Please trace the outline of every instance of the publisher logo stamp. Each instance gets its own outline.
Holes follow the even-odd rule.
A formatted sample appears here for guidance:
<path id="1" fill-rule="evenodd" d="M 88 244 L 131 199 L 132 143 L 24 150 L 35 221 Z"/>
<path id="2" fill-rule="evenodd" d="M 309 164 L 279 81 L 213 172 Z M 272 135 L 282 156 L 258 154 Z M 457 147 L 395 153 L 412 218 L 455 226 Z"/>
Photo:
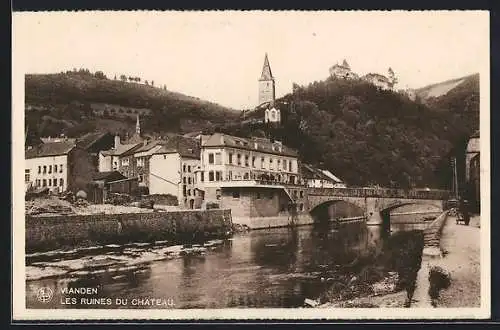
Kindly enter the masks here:
<path id="1" fill-rule="evenodd" d="M 53 297 L 53 290 L 48 287 L 41 287 L 37 292 L 37 300 L 43 303 L 47 303 L 51 301 Z"/>

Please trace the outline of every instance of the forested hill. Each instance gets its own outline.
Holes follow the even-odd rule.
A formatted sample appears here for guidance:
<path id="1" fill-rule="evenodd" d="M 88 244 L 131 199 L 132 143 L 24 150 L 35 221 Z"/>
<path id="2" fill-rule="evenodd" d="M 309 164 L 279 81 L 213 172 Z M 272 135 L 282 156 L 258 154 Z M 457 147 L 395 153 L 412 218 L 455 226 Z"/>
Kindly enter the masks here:
<path id="1" fill-rule="evenodd" d="M 303 160 L 327 168 L 350 184 L 355 185 L 364 185 L 377 184 L 385 186 L 406 187 L 410 186 L 449 187 L 451 176 L 449 157 L 454 154 L 463 155 L 463 148 L 468 136 L 477 128 L 470 125 L 470 117 L 476 109 L 466 113 L 452 109 L 435 109 L 424 104 L 411 101 L 406 95 L 381 90 L 370 84 L 359 80 L 340 80 L 330 79 L 295 88 L 294 92 L 277 101 L 277 105 L 281 109 L 284 123 L 281 128 L 272 129 L 272 133 L 286 144 L 298 149 Z M 250 124 L 239 128 L 227 127 L 228 131 L 242 135 L 255 134 L 260 124 Z M 262 109 L 247 116 L 263 118 Z M 266 130 L 261 124 L 262 134 Z"/>
<path id="2" fill-rule="evenodd" d="M 96 129 L 109 130 L 120 132 L 131 131 L 135 125 L 137 114 L 140 115 L 143 132 L 187 132 L 197 130 L 212 130 L 226 121 L 239 118 L 240 112 L 197 98 L 170 91 L 164 86 L 154 86 L 154 81 L 139 83 L 139 78 L 109 79 L 100 72 L 92 73 L 84 69 L 56 74 L 47 74 L 25 75 L 26 122 L 30 134 L 41 136 L 55 136 L 63 133 L 69 136 L 77 136 Z"/>

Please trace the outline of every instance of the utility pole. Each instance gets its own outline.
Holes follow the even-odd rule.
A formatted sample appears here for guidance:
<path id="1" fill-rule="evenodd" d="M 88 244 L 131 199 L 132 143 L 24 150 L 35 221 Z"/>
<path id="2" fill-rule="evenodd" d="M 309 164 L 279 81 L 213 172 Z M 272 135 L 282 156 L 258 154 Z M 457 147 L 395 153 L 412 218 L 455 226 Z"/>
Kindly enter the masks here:
<path id="1" fill-rule="evenodd" d="M 452 160 L 453 179 L 453 187 L 455 197 L 458 201 L 459 196 L 458 189 L 458 183 L 457 166 L 456 157 L 453 157 Z"/>

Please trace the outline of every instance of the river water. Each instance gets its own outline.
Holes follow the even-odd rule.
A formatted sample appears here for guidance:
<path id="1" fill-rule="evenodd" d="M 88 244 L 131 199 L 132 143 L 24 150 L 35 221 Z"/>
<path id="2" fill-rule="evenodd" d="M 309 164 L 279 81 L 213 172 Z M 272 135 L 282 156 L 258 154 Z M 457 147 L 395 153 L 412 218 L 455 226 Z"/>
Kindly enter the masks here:
<path id="1" fill-rule="evenodd" d="M 112 245 L 69 251 L 56 251 L 28 255 L 26 261 L 27 268 L 26 295 L 27 308 L 213 308 L 236 307 L 302 307 L 305 298 L 315 299 L 329 286 L 328 279 L 333 277 L 359 256 L 381 251 L 384 240 L 380 226 L 367 226 L 363 224 L 352 224 L 336 229 L 330 226 L 304 226 L 293 229 L 285 228 L 259 230 L 234 235 L 231 239 L 210 241 L 201 246 L 169 246 L 168 242 L 158 242 L 151 244 Z M 47 292 L 51 293 L 48 299 L 40 299 Z M 73 292 L 87 287 L 88 292 Z M 395 230 L 406 230 L 400 226 Z"/>

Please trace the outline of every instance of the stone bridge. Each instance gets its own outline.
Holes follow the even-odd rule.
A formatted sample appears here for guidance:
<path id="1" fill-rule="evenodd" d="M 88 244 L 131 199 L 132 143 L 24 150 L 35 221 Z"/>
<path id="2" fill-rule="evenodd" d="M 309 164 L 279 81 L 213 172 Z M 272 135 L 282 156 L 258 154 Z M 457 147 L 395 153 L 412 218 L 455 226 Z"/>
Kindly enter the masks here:
<path id="1" fill-rule="evenodd" d="M 451 195 L 450 191 L 440 190 L 412 190 L 377 188 L 308 188 L 308 196 L 309 210 L 311 214 L 319 206 L 333 203 L 337 201 L 343 201 L 355 205 L 364 211 L 367 219 L 367 224 L 382 224 L 386 215 L 397 208 L 408 205 L 421 205 L 427 209 L 430 207 L 436 211 L 442 211 L 444 207 L 444 203 Z"/>

